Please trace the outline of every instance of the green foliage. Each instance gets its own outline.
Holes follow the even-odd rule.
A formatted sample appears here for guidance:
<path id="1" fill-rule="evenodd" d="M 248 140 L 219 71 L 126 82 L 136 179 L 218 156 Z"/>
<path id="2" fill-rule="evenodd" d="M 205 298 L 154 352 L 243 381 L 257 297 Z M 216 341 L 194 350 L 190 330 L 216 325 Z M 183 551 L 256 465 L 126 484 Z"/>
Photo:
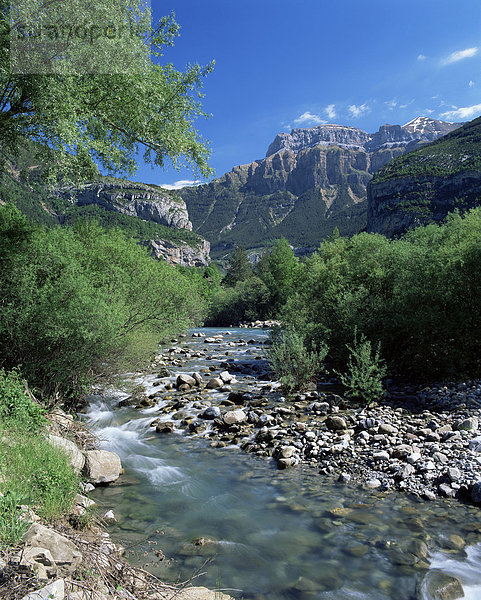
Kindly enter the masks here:
<path id="1" fill-rule="evenodd" d="M 354 341 L 352 346 L 347 346 L 349 353 L 349 357 L 347 365 L 347 371 L 339 374 L 341 382 L 347 389 L 347 396 L 356 401 L 364 402 L 368 404 L 380 399 L 383 395 L 383 386 L 382 379 L 386 376 L 387 370 L 380 356 L 380 343 L 374 351 L 373 350 L 371 343 L 362 333 L 358 340 L 357 331 L 355 331 Z"/>
<path id="2" fill-rule="evenodd" d="M 0 549 L 3 547 L 13 547 L 17 545 L 27 528 L 27 522 L 22 519 L 22 512 L 20 505 L 24 503 L 25 499 L 21 497 L 18 493 L 8 490 L 6 494 L 0 497 Z"/>
<path id="3" fill-rule="evenodd" d="M 13 371 L 6 373 L 4 369 L 0 369 L 0 420 L 5 427 L 19 429 L 27 431 L 36 431 L 42 428 L 46 423 L 42 408 L 38 405 L 26 391 L 26 385 L 17 371 Z"/>
<path id="4" fill-rule="evenodd" d="M 470 374 L 478 377 L 480 373 L 481 291 L 478 283 L 481 279 L 481 209 L 475 209 L 465 215 L 451 214 L 442 226 L 432 225 L 417 228 L 399 240 L 390 240 L 376 234 L 360 234 L 349 239 L 341 238 L 323 242 L 315 255 L 302 264 L 296 293 L 289 298 L 283 317 L 305 335 L 311 344 L 326 340 L 330 348 L 330 358 L 338 370 L 344 370 L 349 354 L 347 348 L 355 328 L 376 346 L 379 342 L 391 373 L 423 379 Z"/>
<path id="5" fill-rule="evenodd" d="M 234 250 L 229 257 L 226 269 L 226 274 L 223 280 L 224 285 L 231 287 L 235 286 L 238 282 L 242 282 L 251 277 L 253 273 L 251 265 L 248 258 L 246 250 L 241 246 L 235 246 Z"/>
<path id="6" fill-rule="evenodd" d="M 0 207 L 0 239 L 6 242 L 6 251 L 0 260 L 0 359 L 7 369 L 19 366 L 31 384 L 40 388 L 47 394 L 57 391 L 76 393 L 96 376 L 103 376 L 124 368 L 136 368 L 146 361 L 162 339 L 202 319 L 205 302 L 195 282 L 164 262 L 152 260 L 147 251 L 116 229 L 106 231 L 94 223 L 78 223 L 75 228 L 31 229 L 19 212 L 11 207 Z"/>
<path id="7" fill-rule="evenodd" d="M 0 430 L 0 469 L 2 476 L 0 483 L 0 491 L 6 495 L 9 490 L 12 494 L 12 501 L 9 507 L 10 518 L 12 523 L 17 514 L 13 507 L 14 499 L 17 504 L 20 497 L 25 504 L 33 507 L 38 514 L 48 520 L 54 520 L 71 508 L 78 489 L 79 478 L 75 473 L 66 454 L 60 449 L 55 447 L 41 434 L 26 434 L 21 431 Z"/>
<path id="8" fill-rule="evenodd" d="M 227 326 L 266 318 L 269 308 L 269 291 L 261 279 L 253 276 L 245 281 L 239 282 L 233 287 L 228 287 L 224 289 L 220 289 L 212 294 L 209 313 L 206 321 L 206 325 L 211 326 Z"/>
<path id="9" fill-rule="evenodd" d="M 206 162 L 209 151 L 192 124 L 195 119 L 204 115 L 199 102 L 202 80 L 213 69 L 213 62 L 205 67 L 194 64 L 182 72 L 175 70 L 172 64 L 158 64 L 165 48 L 172 45 L 180 29 L 172 16 L 161 19 L 159 23 L 151 25 L 151 14 L 144 3 L 128 0 L 102 0 L 92 4 L 85 15 L 85 3 L 73 1 L 66 5 L 59 2 L 44 4 L 36 2 L 11 5 L 3 0 L 0 15 L 0 76 L 1 90 L 0 113 L 1 153 L 10 157 L 21 150 L 26 138 L 42 143 L 36 148 L 38 158 L 47 162 L 50 178 L 53 182 L 59 173 L 68 181 L 96 176 L 98 164 L 110 172 L 135 172 L 137 153 L 142 150 L 146 161 L 161 167 L 169 159 L 175 167 L 188 163 L 205 175 L 212 173 Z M 94 51 L 90 43 L 76 43 L 72 35 L 62 46 L 62 54 L 52 53 L 49 44 L 37 44 L 36 51 L 45 50 L 37 68 L 13 71 L 10 38 L 16 34 L 15 27 L 22 22 L 39 25 L 53 13 L 56 23 L 66 18 L 68 24 L 88 22 L 125 24 L 134 21 L 138 35 L 131 35 L 113 51 L 111 42 L 105 36 L 96 43 Z M 16 25 L 10 27 L 10 11 L 20 7 L 29 10 L 28 14 L 13 19 Z M 23 55 L 31 58 L 32 54 L 27 51 Z"/>
<path id="10" fill-rule="evenodd" d="M 304 344 L 303 338 L 293 329 L 289 327 L 284 329 L 276 328 L 271 332 L 272 345 L 268 352 L 268 361 L 287 394 L 297 390 L 301 391 L 305 390 L 308 384 L 314 380 L 316 375 L 321 369 L 328 350 L 326 344 L 319 344 L 318 349 L 314 351 L 308 351 Z"/>

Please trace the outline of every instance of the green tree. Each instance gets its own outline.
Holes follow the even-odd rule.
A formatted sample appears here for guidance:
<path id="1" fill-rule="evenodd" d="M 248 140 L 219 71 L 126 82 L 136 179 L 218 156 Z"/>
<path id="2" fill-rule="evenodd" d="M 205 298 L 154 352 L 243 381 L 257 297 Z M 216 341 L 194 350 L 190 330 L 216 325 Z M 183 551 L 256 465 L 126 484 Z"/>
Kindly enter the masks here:
<path id="1" fill-rule="evenodd" d="M 233 251 L 229 257 L 226 269 L 226 274 L 223 280 L 223 284 L 227 286 L 232 287 L 236 285 L 236 283 L 244 281 L 253 275 L 252 267 L 245 249 L 241 246 L 236 245 Z"/>
<path id="2" fill-rule="evenodd" d="M 204 67 L 194 64 L 181 73 L 170 64 L 159 64 L 164 48 L 171 45 L 178 34 L 179 27 L 172 16 L 165 17 L 156 25 L 150 25 L 150 11 L 138 0 L 104 0 L 88 4 L 79 0 L 63 3 L 59 0 L 47 3 L 31 0 L 11 4 L 23 7 L 23 12 L 15 13 L 6 0 L 0 1 L 0 153 L 7 158 L 20 150 L 26 139 L 37 141 L 36 151 L 38 159 L 50 164 L 49 174 L 54 179 L 60 172 L 66 180 L 90 177 L 97 171 L 97 164 L 111 172 L 135 172 L 137 153 L 143 149 L 145 161 L 161 167 L 169 160 L 177 167 L 187 163 L 206 176 L 212 172 L 207 164 L 208 149 L 192 125 L 196 117 L 205 116 L 199 101 L 202 79 L 213 69 L 213 63 Z M 89 43 L 63 43 L 48 58 L 42 50 L 33 65 L 16 71 L 10 43 L 24 22 L 37 22 L 39 27 L 64 27 L 71 23 L 87 23 L 91 32 L 95 18 L 104 25 L 110 23 L 135 26 L 136 33 L 115 46 L 106 37 Z M 24 53 L 32 58 L 31 47 L 27 46 Z"/>
<path id="3" fill-rule="evenodd" d="M 260 277 L 262 278 L 270 292 L 270 308 L 272 316 L 277 316 L 294 290 L 298 271 L 298 260 L 288 242 L 285 238 L 280 238 L 275 241 L 272 249 L 263 256 L 258 266 Z"/>

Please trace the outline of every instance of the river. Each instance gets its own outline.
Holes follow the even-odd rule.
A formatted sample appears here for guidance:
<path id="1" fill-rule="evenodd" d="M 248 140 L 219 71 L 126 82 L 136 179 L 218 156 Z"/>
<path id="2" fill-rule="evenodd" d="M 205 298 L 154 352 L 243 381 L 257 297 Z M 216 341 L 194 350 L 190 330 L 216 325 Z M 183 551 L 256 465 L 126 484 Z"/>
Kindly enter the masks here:
<path id="1" fill-rule="evenodd" d="M 193 581 L 197 585 L 235 589 L 230 594 L 237 598 L 255 599 L 408 600 L 416 597 L 416 582 L 429 566 L 459 577 L 463 583 L 466 599 L 481 598 L 481 558 L 479 509 L 450 500 L 424 501 L 393 492 L 367 491 L 354 486 L 344 486 L 318 474 L 315 468 L 303 465 L 279 472 L 274 461 L 246 454 L 237 447 L 213 448 L 205 437 L 187 435 L 179 430 L 172 434 L 156 434 L 150 425 L 166 401 L 160 396 L 156 406 L 140 410 L 118 407 L 118 402 L 128 394 L 111 389 L 91 398 L 85 419 L 101 440 L 102 448 L 115 451 L 120 455 L 125 471 L 118 484 L 96 490 L 92 496 L 105 511 L 112 508 L 119 522 L 110 528 L 111 534 L 126 547 L 132 562 L 146 566 L 157 576 L 169 582 L 185 581 L 198 572 L 204 573 Z M 184 365 L 172 368 L 172 374 L 198 371 L 226 358 L 245 361 L 259 361 L 267 332 L 260 330 L 229 329 L 228 346 L 213 347 L 211 356 L 190 358 Z M 152 384 L 159 378 L 153 373 L 129 377 L 136 383 L 142 383 L 149 394 L 160 390 Z M 204 339 L 189 336 L 181 342 L 192 353 L 205 349 Z M 237 379 L 242 387 L 261 385 L 251 376 L 239 374 Z M 195 330 L 211 336 L 228 330 Z M 216 392 L 211 395 L 217 402 L 227 394 Z M 429 548 L 429 557 L 422 558 L 424 544 Z M 235 341 L 249 341 L 248 345 L 236 346 Z M 155 554 L 161 548 L 166 560 Z M 196 409 L 195 400 L 185 410 Z M 173 415 L 162 415 L 162 419 L 171 419 Z M 421 558 L 410 559 L 417 552 Z"/>

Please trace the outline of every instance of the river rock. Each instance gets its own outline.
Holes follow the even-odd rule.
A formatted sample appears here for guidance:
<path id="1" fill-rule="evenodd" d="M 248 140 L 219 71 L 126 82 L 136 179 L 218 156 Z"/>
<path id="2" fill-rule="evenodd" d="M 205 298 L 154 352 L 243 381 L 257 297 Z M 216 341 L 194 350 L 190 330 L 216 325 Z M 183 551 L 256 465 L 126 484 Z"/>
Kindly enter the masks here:
<path id="1" fill-rule="evenodd" d="M 84 472 L 91 483 L 98 484 L 103 484 L 115 481 L 119 478 L 122 468 L 119 456 L 113 452 L 102 450 L 92 450 L 86 452 L 86 460 Z"/>
<path id="2" fill-rule="evenodd" d="M 195 381 L 197 386 L 198 385 L 202 385 L 203 381 L 203 379 L 200 373 L 199 372 L 194 372 L 192 375 L 192 377 Z"/>
<path id="3" fill-rule="evenodd" d="M 219 376 L 222 381 L 227 384 L 231 382 L 235 379 L 235 377 L 227 371 L 222 371 Z"/>
<path id="4" fill-rule="evenodd" d="M 223 387 L 224 383 L 222 379 L 218 378 L 213 378 L 208 381 L 206 388 L 211 389 L 219 389 Z"/>
<path id="5" fill-rule="evenodd" d="M 205 411 L 199 416 L 203 419 L 209 420 L 213 420 L 221 416 L 221 411 L 219 407 L 215 406 L 212 406 L 205 409 Z"/>
<path id="6" fill-rule="evenodd" d="M 337 415 L 331 415 L 327 417 L 325 423 L 327 428 L 333 431 L 343 430 L 347 429 L 347 425 L 345 420 L 341 417 Z"/>
<path id="7" fill-rule="evenodd" d="M 33 546 L 31 547 L 26 547 L 21 554 L 20 566 L 29 568 L 36 572 L 38 578 L 42 580 L 47 580 L 53 577 L 57 574 L 57 566 L 49 550 L 42 547 Z"/>
<path id="8" fill-rule="evenodd" d="M 230 426 L 235 424 L 239 424 L 243 423 L 247 421 L 247 416 L 245 412 L 241 409 L 234 409 L 236 410 L 227 411 L 223 416 L 223 420 L 224 424 Z"/>
<path id="9" fill-rule="evenodd" d="M 189 375 L 182 373 L 177 376 L 176 382 L 176 386 L 179 390 L 180 387 L 185 385 L 189 387 L 189 388 L 193 387 L 197 385 L 196 379 L 193 377 Z"/>
<path id="10" fill-rule="evenodd" d="M 159 433 L 165 434 L 173 433 L 175 427 L 173 423 L 171 422 L 159 422 L 156 426 L 156 432 Z"/>
<path id="11" fill-rule="evenodd" d="M 71 464 L 74 469 L 77 473 L 81 472 L 84 466 L 85 462 L 85 457 L 83 453 L 78 448 L 75 443 L 69 440 L 49 433 L 49 440 L 54 446 L 59 448 L 65 452 L 68 456 Z"/>
<path id="12" fill-rule="evenodd" d="M 471 492 L 471 497 L 474 503 L 481 503 L 481 481 L 477 481 L 473 486 Z"/>
<path id="13" fill-rule="evenodd" d="M 63 579 L 60 579 L 40 589 L 30 593 L 28 595 L 24 596 L 22 600 L 65 600 L 65 585 Z"/>
<path id="14" fill-rule="evenodd" d="M 454 425 L 454 429 L 461 431 L 478 431 L 478 418 L 473 416 L 466 419 L 457 421 Z"/>
<path id="15" fill-rule="evenodd" d="M 457 600 L 465 596 L 460 580 L 437 569 L 429 569 L 426 573 L 417 588 L 417 600 Z"/>
<path id="16" fill-rule="evenodd" d="M 28 548 L 42 548 L 48 550 L 59 570 L 67 574 L 73 573 L 79 566 L 83 558 L 81 553 L 75 544 L 69 539 L 53 530 L 37 523 L 33 523 L 22 538 Z"/>

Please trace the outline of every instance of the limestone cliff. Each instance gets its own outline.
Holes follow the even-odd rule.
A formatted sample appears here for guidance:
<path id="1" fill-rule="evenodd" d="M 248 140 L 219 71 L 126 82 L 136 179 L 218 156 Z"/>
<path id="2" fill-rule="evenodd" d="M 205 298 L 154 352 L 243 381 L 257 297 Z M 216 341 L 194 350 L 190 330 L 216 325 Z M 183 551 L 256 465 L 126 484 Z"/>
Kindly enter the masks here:
<path id="1" fill-rule="evenodd" d="M 337 227 L 342 235 L 354 234 L 366 226 L 366 188 L 373 174 L 391 160 L 420 145 L 456 129 L 460 125 L 419 117 L 403 126 L 395 125 L 384 125 L 373 135 L 356 128 L 337 125 L 323 125 L 306 129 L 294 129 L 289 133 L 280 133 L 269 147 L 266 157 L 245 165 L 238 166 L 211 183 L 195 188 L 185 188 L 179 192 L 186 203 L 195 231 L 210 240 L 214 254 L 220 255 L 237 243 L 250 248 L 262 246 L 269 239 L 284 236 L 295 246 L 316 246 Z"/>
<path id="2" fill-rule="evenodd" d="M 389 237 L 396 236 L 417 225 L 442 221 L 451 210 L 458 209 L 463 211 L 481 204 L 481 117 L 446 136 L 411 153 L 405 155 L 391 162 L 378 172 L 368 187 L 367 231 L 381 233 Z"/>
<path id="3" fill-rule="evenodd" d="M 143 184 L 117 179 L 119 180 L 91 182 L 77 188 L 67 188 L 57 190 L 56 195 L 70 203 L 79 206 L 84 206 L 94 204 L 107 210 L 133 216 L 169 227 L 192 230 L 192 227 L 185 204 L 180 198 L 157 186 Z"/>

